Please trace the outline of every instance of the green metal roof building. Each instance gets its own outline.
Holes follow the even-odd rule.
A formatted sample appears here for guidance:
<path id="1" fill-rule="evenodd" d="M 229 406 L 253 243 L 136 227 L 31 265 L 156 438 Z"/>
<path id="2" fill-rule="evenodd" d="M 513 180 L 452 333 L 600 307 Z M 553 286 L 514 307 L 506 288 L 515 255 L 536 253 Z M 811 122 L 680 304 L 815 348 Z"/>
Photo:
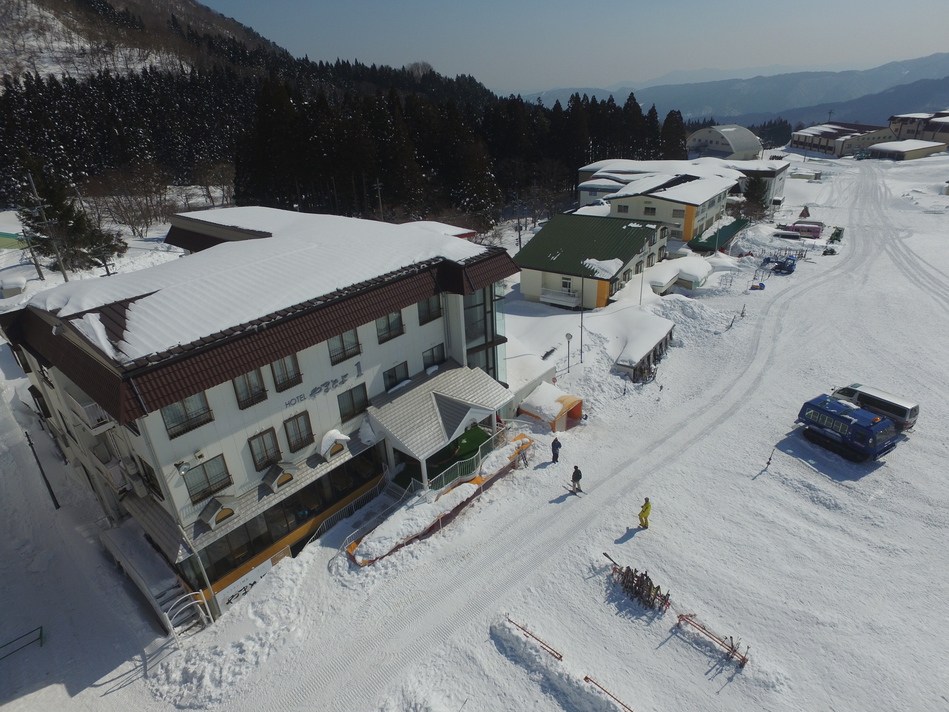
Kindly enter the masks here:
<path id="1" fill-rule="evenodd" d="M 632 277 L 665 257 L 668 228 L 664 225 L 620 218 L 572 214 L 555 214 L 513 259 L 521 269 L 521 290 L 525 299 L 569 307 L 595 308 L 605 306 L 611 296 Z"/>

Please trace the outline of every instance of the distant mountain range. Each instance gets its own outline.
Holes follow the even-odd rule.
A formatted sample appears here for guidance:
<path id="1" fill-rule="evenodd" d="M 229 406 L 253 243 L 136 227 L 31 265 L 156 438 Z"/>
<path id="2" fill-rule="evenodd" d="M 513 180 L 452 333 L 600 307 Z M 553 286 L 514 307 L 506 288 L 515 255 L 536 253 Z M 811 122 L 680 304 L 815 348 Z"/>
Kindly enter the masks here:
<path id="1" fill-rule="evenodd" d="M 540 100 L 549 107 L 559 100 L 564 107 L 570 96 L 576 93 L 603 100 L 612 95 L 617 103 L 625 102 L 631 91 L 645 108 L 655 104 L 660 117 L 672 109 L 678 109 L 686 120 L 713 117 L 721 123 L 758 123 L 780 116 L 793 124 L 799 121 L 809 123 L 826 121 L 830 111 L 836 120 L 874 124 L 885 123 L 888 116 L 897 113 L 943 109 L 948 108 L 944 81 L 949 75 L 949 53 L 940 53 L 921 58 L 889 63 L 867 70 L 797 72 L 777 75 L 681 84 L 670 84 L 641 88 L 625 87 L 617 89 L 561 89 L 524 96 L 525 101 Z"/>

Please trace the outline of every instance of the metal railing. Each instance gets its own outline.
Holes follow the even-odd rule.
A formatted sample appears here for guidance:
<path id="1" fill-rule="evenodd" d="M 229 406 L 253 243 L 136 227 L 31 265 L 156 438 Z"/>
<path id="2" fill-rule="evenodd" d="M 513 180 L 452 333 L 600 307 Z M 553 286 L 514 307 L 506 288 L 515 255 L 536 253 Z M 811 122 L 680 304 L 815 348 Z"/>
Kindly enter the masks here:
<path id="1" fill-rule="evenodd" d="M 5 658 L 35 642 L 39 642 L 41 648 L 43 644 L 43 626 L 38 627 L 4 644 L 0 645 L 0 651 L 30 636 L 37 634 L 35 638 L 33 636 L 12 650 L 0 656 L 0 660 Z"/>
<path id="2" fill-rule="evenodd" d="M 206 626 L 213 620 L 207 602 L 202 594 L 198 592 L 188 592 L 178 598 L 169 606 L 165 618 L 179 649 L 181 648 L 181 639 L 176 627 L 179 618 L 188 613 L 190 609 L 196 610 L 203 626 Z"/>
<path id="3" fill-rule="evenodd" d="M 479 446 L 478 452 L 470 458 L 455 463 L 437 476 L 429 481 L 429 489 L 439 491 L 458 479 L 471 476 L 476 473 L 486 455 L 495 450 L 499 445 L 507 442 L 507 425 Z"/>
<path id="4" fill-rule="evenodd" d="M 111 423 L 112 419 L 99 405 L 90 399 L 88 402 L 82 403 L 72 394 L 68 391 L 64 391 L 71 409 L 83 422 L 90 430 L 95 430 L 100 427 Z"/>
<path id="5" fill-rule="evenodd" d="M 345 538 L 337 551 L 327 564 L 328 569 L 332 566 L 334 561 L 342 554 L 356 541 L 366 536 L 382 522 L 403 505 L 405 501 L 413 496 L 413 492 L 398 485 L 394 482 L 389 482 L 386 491 L 393 490 L 393 496 L 397 496 L 396 501 L 380 513 L 372 518 L 371 521 L 354 531 Z"/>
<path id="6" fill-rule="evenodd" d="M 545 302 L 570 306 L 577 306 L 580 302 L 580 292 L 571 290 L 559 290 L 542 288 L 540 296 L 541 301 Z"/>
<path id="7" fill-rule="evenodd" d="M 317 528 L 307 542 L 307 546 L 315 540 L 323 535 L 340 521 L 350 516 L 363 506 L 381 494 L 389 484 L 390 479 L 388 467 L 383 465 L 383 477 L 377 485 L 349 504 L 325 519 Z"/>

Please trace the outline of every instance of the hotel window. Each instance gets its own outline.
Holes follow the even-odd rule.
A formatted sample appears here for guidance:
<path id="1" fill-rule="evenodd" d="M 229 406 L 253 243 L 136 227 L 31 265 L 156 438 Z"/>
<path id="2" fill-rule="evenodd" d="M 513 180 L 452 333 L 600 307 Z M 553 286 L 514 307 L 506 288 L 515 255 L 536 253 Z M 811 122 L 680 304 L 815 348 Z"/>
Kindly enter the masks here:
<path id="1" fill-rule="evenodd" d="M 215 419 L 203 392 L 201 392 L 161 409 L 162 415 L 168 436 L 173 439 Z"/>
<path id="2" fill-rule="evenodd" d="M 683 209 L 673 209 L 672 212 L 672 217 L 675 218 L 684 218 L 686 213 L 687 212 Z"/>
<path id="3" fill-rule="evenodd" d="M 368 401 L 366 389 L 364 383 L 357 386 L 339 395 L 338 399 L 341 421 L 345 422 L 365 411 L 368 407 Z"/>
<path id="4" fill-rule="evenodd" d="M 650 267 L 654 266 L 655 262 L 656 259 L 654 254 L 650 253 L 647 257 L 647 267 Z"/>
<path id="5" fill-rule="evenodd" d="M 628 269 L 626 269 L 623 273 L 623 281 L 628 281 L 631 279 L 632 275 L 632 270 Z"/>
<path id="6" fill-rule="evenodd" d="M 503 308 L 504 298 L 503 283 L 497 283 L 493 286 L 484 288 L 463 297 L 466 354 L 468 366 L 480 367 L 493 377 L 497 377 L 497 368 L 496 347 L 505 342 L 504 333 L 504 313 Z M 484 350 L 491 353 L 477 353 Z"/>
<path id="7" fill-rule="evenodd" d="M 310 444 L 315 440 L 312 431 L 308 412 L 305 411 L 285 421 L 284 426 L 290 452 L 296 452 Z"/>
<path id="8" fill-rule="evenodd" d="M 408 369 L 407 362 L 403 362 L 392 369 L 385 371 L 383 375 L 384 379 L 384 388 L 388 391 L 404 381 L 408 380 Z"/>
<path id="9" fill-rule="evenodd" d="M 617 213 L 628 213 L 629 211 L 629 205 L 619 204 L 615 207 L 617 207 Z"/>
<path id="10" fill-rule="evenodd" d="M 384 343 L 402 334 L 404 330 L 400 310 L 389 314 L 376 320 L 376 328 L 379 345 Z"/>
<path id="11" fill-rule="evenodd" d="M 196 504 L 207 498 L 213 494 L 231 485 L 232 481 L 222 454 L 207 462 L 189 469 L 183 475 L 192 503 Z"/>
<path id="12" fill-rule="evenodd" d="M 255 468 L 259 472 L 280 460 L 281 454 L 274 429 L 272 428 L 253 437 L 248 440 Z"/>
<path id="13" fill-rule="evenodd" d="M 153 468 L 145 460 L 139 460 L 142 479 L 145 483 L 148 489 L 160 500 L 164 500 L 164 496 L 160 484 Z"/>
<path id="14" fill-rule="evenodd" d="M 329 339 L 328 344 L 331 362 L 334 366 L 360 353 L 360 346 L 356 330 L 354 329 Z"/>
<path id="15" fill-rule="evenodd" d="M 423 368 L 427 369 L 435 365 L 441 364 L 446 360 L 444 344 L 438 344 L 438 345 L 423 352 Z"/>
<path id="16" fill-rule="evenodd" d="M 644 212 L 643 210 L 645 216 L 655 216 L 656 214 L 656 207 L 652 207 L 648 206 L 644 208 Z"/>
<path id="17" fill-rule="evenodd" d="M 280 392 L 302 383 L 302 375 L 300 371 L 298 362 L 295 353 L 271 363 L 271 367 L 276 391 Z"/>
<path id="18" fill-rule="evenodd" d="M 640 261 L 636 263 L 635 268 L 635 274 L 641 274 L 643 271 L 643 263 L 644 262 Z"/>
<path id="19" fill-rule="evenodd" d="M 571 291 L 572 283 L 572 278 L 565 276 L 561 278 L 561 287 L 563 291 L 567 292 Z"/>
<path id="20" fill-rule="evenodd" d="M 243 410 L 255 404 L 266 400 L 267 394 L 263 381 L 262 375 L 260 369 L 255 370 L 238 377 L 233 380 L 234 387 L 238 402 L 239 409 Z"/>
<path id="21" fill-rule="evenodd" d="M 418 303 L 418 313 L 419 325 L 423 325 L 432 321 L 442 316 L 442 310 L 441 299 L 439 295 L 435 295 Z"/>

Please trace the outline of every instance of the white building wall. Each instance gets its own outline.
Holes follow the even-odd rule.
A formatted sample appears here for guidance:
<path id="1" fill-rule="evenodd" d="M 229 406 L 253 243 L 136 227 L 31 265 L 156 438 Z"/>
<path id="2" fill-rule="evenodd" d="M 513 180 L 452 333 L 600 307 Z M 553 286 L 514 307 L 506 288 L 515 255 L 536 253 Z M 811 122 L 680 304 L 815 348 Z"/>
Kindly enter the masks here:
<path id="1" fill-rule="evenodd" d="M 360 428 L 364 414 L 341 423 L 338 402 L 339 394 L 364 383 L 370 399 L 384 392 L 383 372 L 406 361 L 410 378 L 423 371 L 423 352 L 445 342 L 446 356 L 457 358 L 446 343 L 445 331 L 459 331 L 447 325 L 460 323 L 461 296 L 447 295 L 455 304 L 444 304 L 442 317 L 419 326 L 417 306 L 402 309 L 403 334 L 379 345 L 374 322 L 357 328 L 361 352 L 336 365 L 331 364 L 328 342 L 324 342 L 296 353 L 303 380 L 301 384 L 281 392 L 276 391 L 270 366 L 260 368 L 268 398 L 243 410 L 238 408 L 237 397 L 231 380 L 206 390 L 205 395 L 215 419 L 175 438 L 169 438 L 160 412 L 154 412 L 139 421 L 139 426 L 152 442 L 160 474 L 166 481 L 173 505 L 186 525 L 195 521 L 208 500 L 192 505 L 184 479 L 178 473 L 174 463 L 187 462 L 193 467 L 223 454 L 233 484 L 214 496 L 239 496 L 259 486 L 265 471 L 256 472 L 248 440 L 273 427 L 283 459 L 288 460 L 300 454 L 290 452 L 284 425 L 286 420 L 307 410 L 316 443 L 332 428 L 348 434 Z M 463 331 L 452 342 L 461 346 L 460 360 L 464 359 Z M 153 460 L 147 452 L 139 452 L 143 459 Z M 200 461 L 194 456 L 198 451 L 205 455 Z"/>
<path id="2" fill-rule="evenodd" d="M 520 285 L 521 293 L 526 300 L 533 301 L 539 301 L 543 280 L 544 273 L 536 270 L 528 269 L 522 269 L 520 274 L 521 278 Z"/>

